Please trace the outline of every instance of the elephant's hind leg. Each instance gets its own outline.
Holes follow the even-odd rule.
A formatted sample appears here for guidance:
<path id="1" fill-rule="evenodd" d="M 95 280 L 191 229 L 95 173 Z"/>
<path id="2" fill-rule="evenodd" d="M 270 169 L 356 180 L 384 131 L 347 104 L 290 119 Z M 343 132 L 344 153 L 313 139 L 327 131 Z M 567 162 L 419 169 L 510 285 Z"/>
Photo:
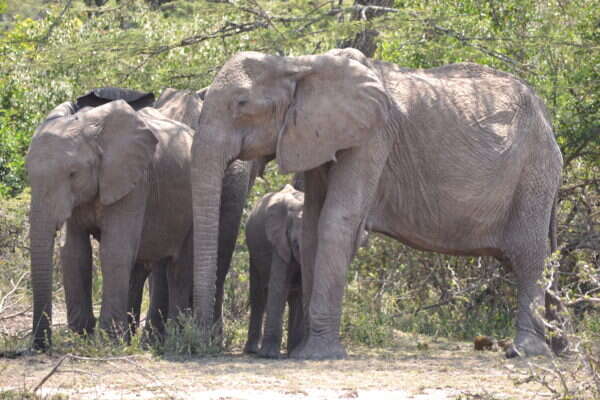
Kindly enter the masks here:
<path id="1" fill-rule="evenodd" d="M 145 329 L 151 339 L 163 340 L 165 331 L 165 321 L 167 317 L 169 306 L 169 290 L 167 282 L 167 269 L 172 260 L 169 257 L 156 262 L 151 263 L 152 269 L 150 284 L 150 302 Z"/>
<path id="2" fill-rule="evenodd" d="M 178 256 L 167 270 L 168 288 L 168 293 L 169 297 L 168 302 L 168 319 L 177 321 L 179 317 L 191 309 L 191 304 L 190 300 L 192 292 L 193 272 L 193 243 L 192 232 L 187 237 L 181 250 Z"/>
<path id="3" fill-rule="evenodd" d="M 542 355 L 551 355 L 551 351 L 545 339 L 545 324 L 543 318 L 545 310 L 545 290 L 541 282 L 546 258 L 550 253 L 548 236 L 549 216 L 549 208 L 545 207 L 543 195 L 534 200 L 530 197 L 527 201 L 523 200 L 517 203 L 517 208 L 513 212 L 513 218 L 505 234 L 506 242 L 505 258 L 517 278 L 518 298 L 517 333 L 513 345 L 506 350 L 506 357 Z"/>
<path id="4" fill-rule="evenodd" d="M 130 330 L 134 335 L 140 323 L 141 306 L 143 295 L 143 290 L 145 282 L 148 276 L 149 272 L 143 263 L 135 263 L 130 280 L 128 315 L 128 319 Z"/>
<path id="5" fill-rule="evenodd" d="M 545 329 L 542 317 L 545 306 L 545 291 L 539 282 L 542 277 L 545 257 L 543 253 L 538 251 L 528 251 L 511 256 L 511 264 L 517 278 L 518 296 L 517 334 L 513 344 L 506 351 L 506 357 L 542 355 L 551 355 L 550 350 L 545 340 Z"/>

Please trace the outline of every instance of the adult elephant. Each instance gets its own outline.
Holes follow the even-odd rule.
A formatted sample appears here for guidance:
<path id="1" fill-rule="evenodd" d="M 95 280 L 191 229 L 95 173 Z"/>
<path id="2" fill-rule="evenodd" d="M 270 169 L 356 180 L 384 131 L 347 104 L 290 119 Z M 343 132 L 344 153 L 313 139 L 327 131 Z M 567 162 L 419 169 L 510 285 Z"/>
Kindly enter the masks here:
<path id="1" fill-rule="evenodd" d="M 232 163 L 225 171 L 222 183 L 223 189 L 221 194 L 219 214 L 219 232 L 216 292 L 213 316 L 220 332 L 222 328 L 222 309 L 225 279 L 231 266 L 232 257 L 240 226 L 243 210 L 248 192 L 253 185 L 257 177 L 263 174 L 266 161 L 262 159 L 249 162 L 238 160 Z M 169 118 L 183 123 L 197 131 L 204 96 L 208 88 L 194 91 L 169 88 L 164 90 L 153 106 L 164 115 Z M 192 291 L 191 286 L 192 279 L 189 275 L 186 281 L 191 285 L 183 290 L 180 286 L 179 296 L 186 296 L 191 299 Z M 173 314 L 173 307 L 170 307 L 169 315 Z"/>
<path id="2" fill-rule="evenodd" d="M 550 252 L 549 233 L 554 243 L 554 208 L 561 175 L 562 157 L 554 138 L 547 109 L 531 88 L 511 75 L 475 64 L 461 63 L 425 70 L 412 70 L 368 59 L 357 50 L 345 49 L 318 55 L 282 57 L 253 52 L 239 53 L 226 62 L 208 90 L 193 147 L 192 177 L 194 213 L 194 303 L 199 323 L 207 335 L 211 319 L 216 265 L 218 213 L 222 173 L 232 160 L 275 156 L 281 172 L 305 171 L 305 204 L 303 222 L 302 274 L 307 330 L 302 343 L 292 351 L 292 357 L 311 359 L 340 358 L 346 354 L 338 336 L 346 270 L 355 252 L 362 228 L 384 233 L 418 249 L 457 255 L 493 256 L 512 267 L 518 282 L 517 335 L 507 356 L 549 354 L 539 308 L 544 306 L 544 290 L 540 283 L 545 258 Z"/>
<path id="3" fill-rule="evenodd" d="M 103 329 L 123 331 L 126 327 L 130 276 L 134 261 L 158 265 L 166 259 L 171 259 L 177 267 L 168 270 L 187 277 L 188 290 L 174 290 L 169 293 L 178 296 L 178 301 L 169 302 L 169 307 L 187 308 L 189 301 L 191 271 L 185 271 L 183 254 L 191 254 L 191 221 L 192 213 L 190 179 L 192 131 L 188 126 L 168 118 L 155 109 L 147 107 L 137 112 L 122 99 L 102 105 L 63 103 L 50 113 L 34 134 L 27 157 L 27 167 L 32 190 L 31 213 L 31 254 L 34 303 L 33 331 L 35 348 L 44 348 L 49 345 L 52 308 L 51 288 L 52 280 L 52 255 L 54 232 L 66 221 L 67 237 L 62 253 L 63 271 L 69 326 L 76 331 L 92 331 L 95 323 L 91 301 L 91 258 L 90 233 L 101 240 L 100 255 L 104 280 L 100 325 Z M 250 174 L 250 167 L 236 169 L 235 179 L 224 184 L 224 197 L 239 199 L 240 214 L 247 191 Z M 193 108 L 190 120 L 196 118 L 200 111 Z M 228 225 L 227 232 L 236 230 Z M 235 242 L 235 236 L 225 242 Z"/>

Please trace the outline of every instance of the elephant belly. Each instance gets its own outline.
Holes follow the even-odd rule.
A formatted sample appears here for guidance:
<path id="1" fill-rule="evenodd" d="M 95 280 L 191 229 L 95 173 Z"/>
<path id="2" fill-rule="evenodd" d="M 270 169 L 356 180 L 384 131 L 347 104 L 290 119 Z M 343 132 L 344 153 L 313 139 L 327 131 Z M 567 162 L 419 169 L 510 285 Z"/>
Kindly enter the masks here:
<path id="1" fill-rule="evenodd" d="M 396 199 L 385 198 L 379 198 L 372 210 L 367 221 L 367 229 L 372 231 L 381 233 L 396 239 L 407 245 L 420 250 L 431 251 L 453 255 L 500 256 L 500 251 L 507 212 L 502 211 L 493 213 L 485 208 L 478 208 L 476 204 L 457 204 L 447 199 L 443 207 L 437 204 L 426 206 L 424 200 L 412 203 Z"/>

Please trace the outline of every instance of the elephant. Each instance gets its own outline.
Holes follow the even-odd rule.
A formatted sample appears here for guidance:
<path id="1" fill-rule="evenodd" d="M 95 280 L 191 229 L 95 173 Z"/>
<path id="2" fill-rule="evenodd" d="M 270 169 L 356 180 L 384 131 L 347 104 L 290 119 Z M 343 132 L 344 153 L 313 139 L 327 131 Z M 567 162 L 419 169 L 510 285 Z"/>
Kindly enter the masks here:
<path id="1" fill-rule="evenodd" d="M 91 255 L 90 234 L 100 240 L 100 257 L 103 279 L 100 327 L 113 333 L 127 332 L 127 310 L 137 309 L 145 275 L 143 264 L 150 264 L 156 279 L 152 279 L 153 291 L 151 309 L 158 316 L 189 308 L 192 279 L 192 212 L 190 178 L 191 150 L 193 131 L 185 122 L 192 124 L 199 114 L 202 102 L 199 96 L 177 96 L 168 103 L 164 98 L 158 108 L 145 107 L 137 111 L 122 98 L 132 102 L 142 98 L 122 89 L 110 88 L 95 91 L 85 98 L 93 103 L 64 103 L 56 107 L 38 127 L 32 139 L 26 160 L 32 195 L 30 219 L 31 263 L 34 311 L 33 322 L 34 348 L 45 349 L 51 344 L 52 288 L 52 253 L 55 231 L 66 222 L 66 240 L 61 257 L 69 328 L 77 332 L 93 332 L 95 324 L 91 300 Z M 228 269 L 250 180 L 252 162 L 239 162 L 228 171 L 222 202 L 223 207 L 220 261 L 220 272 Z M 161 113 L 176 110 L 172 102 L 183 98 L 197 102 L 178 116 L 184 123 L 178 122 Z M 167 292 L 166 283 L 170 280 L 184 285 Z M 108 101 L 101 105 L 94 103 L 98 97 Z M 110 95 L 121 99 L 110 101 Z"/>
<path id="2" fill-rule="evenodd" d="M 250 256 L 250 305 L 251 309 L 247 343 L 244 350 L 247 353 L 258 353 L 261 357 L 279 358 L 282 336 L 282 320 L 286 299 L 289 307 L 287 353 L 298 344 L 303 332 L 303 319 L 300 268 L 300 254 L 302 230 L 302 211 L 304 200 L 304 193 L 296 190 L 290 185 L 286 185 L 281 191 L 268 193 L 257 202 L 249 214 L 246 224 L 246 242 Z M 264 335 L 262 335 L 262 324 L 266 312 Z M 258 344 L 263 336 L 260 350 Z"/>
<path id="3" fill-rule="evenodd" d="M 232 256 L 239 231 L 243 210 L 248 192 L 254 184 L 256 178 L 263 175 L 267 160 L 262 158 L 250 162 L 239 160 L 230 164 L 224 173 L 222 180 L 223 189 L 220 200 L 219 249 L 217 257 L 217 270 L 216 293 L 213 315 L 214 321 L 217 325 L 217 333 L 222 334 L 222 307 L 224 296 L 224 283 L 231 265 Z M 169 88 L 164 90 L 154 106 L 162 113 L 168 117 L 184 123 L 197 131 L 201 108 L 194 106 L 194 101 L 202 101 L 209 87 L 194 92 Z M 185 295 L 192 298 L 192 290 L 190 286 Z M 192 282 L 193 278 L 191 276 L 187 282 Z"/>
<path id="4" fill-rule="evenodd" d="M 550 354 L 539 309 L 545 306 L 544 289 L 540 283 L 545 259 L 556 246 L 555 213 L 563 160 L 554 136 L 548 110 L 531 87 L 510 74 L 472 63 L 457 63 L 429 69 L 411 69 L 367 58 L 356 49 L 336 49 L 323 54 L 299 56 L 276 56 L 255 52 L 236 53 L 222 67 L 208 89 L 193 146 L 192 185 L 194 220 L 194 311 L 204 340 L 208 340 L 214 289 L 219 199 L 223 172 L 232 160 L 275 158 L 281 173 L 304 172 L 305 182 L 301 276 L 306 327 L 302 341 L 289 356 L 301 359 L 335 359 L 347 356 L 339 335 L 342 302 L 348 265 L 355 255 L 361 229 L 382 233 L 418 249 L 454 255 L 493 256 L 509 267 L 515 273 L 518 289 L 517 333 L 507 357 Z"/>

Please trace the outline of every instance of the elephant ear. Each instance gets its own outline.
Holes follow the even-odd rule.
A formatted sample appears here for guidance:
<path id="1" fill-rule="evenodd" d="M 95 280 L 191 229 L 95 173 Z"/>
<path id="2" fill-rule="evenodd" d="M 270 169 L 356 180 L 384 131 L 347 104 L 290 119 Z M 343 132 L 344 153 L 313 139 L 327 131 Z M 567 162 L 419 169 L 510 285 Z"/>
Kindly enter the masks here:
<path id="1" fill-rule="evenodd" d="M 203 101 L 204 101 L 207 91 L 208 93 L 209 86 L 206 87 L 199 90 L 195 93 L 198 98 Z"/>
<path id="2" fill-rule="evenodd" d="M 280 258 L 286 262 L 290 262 L 292 254 L 292 251 L 288 239 L 287 231 L 288 215 L 288 209 L 281 195 L 277 194 L 274 198 L 272 204 L 268 207 L 265 226 L 267 238 Z"/>
<path id="3" fill-rule="evenodd" d="M 136 111 L 123 100 L 117 100 L 93 109 L 89 113 L 94 113 L 97 123 L 101 124 L 101 129 L 97 139 L 102 150 L 102 159 L 99 177 L 100 202 L 104 205 L 109 205 L 121 199 L 129 193 L 144 176 L 153 158 L 158 140 L 157 136 L 145 123 Z"/>
<path id="4" fill-rule="evenodd" d="M 311 71 L 300 75 L 296 83 L 296 90 L 278 138 L 276 154 L 278 164 L 283 173 L 305 171 L 335 159 L 337 151 L 361 145 L 375 135 L 379 134 L 388 122 L 392 103 L 378 74 L 368 66 L 358 61 L 355 54 L 351 59 L 340 52 L 340 56 L 329 54 L 291 58 L 289 62 L 281 65 L 289 65 L 293 69 L 295 64 L 308 65 Z"/>

